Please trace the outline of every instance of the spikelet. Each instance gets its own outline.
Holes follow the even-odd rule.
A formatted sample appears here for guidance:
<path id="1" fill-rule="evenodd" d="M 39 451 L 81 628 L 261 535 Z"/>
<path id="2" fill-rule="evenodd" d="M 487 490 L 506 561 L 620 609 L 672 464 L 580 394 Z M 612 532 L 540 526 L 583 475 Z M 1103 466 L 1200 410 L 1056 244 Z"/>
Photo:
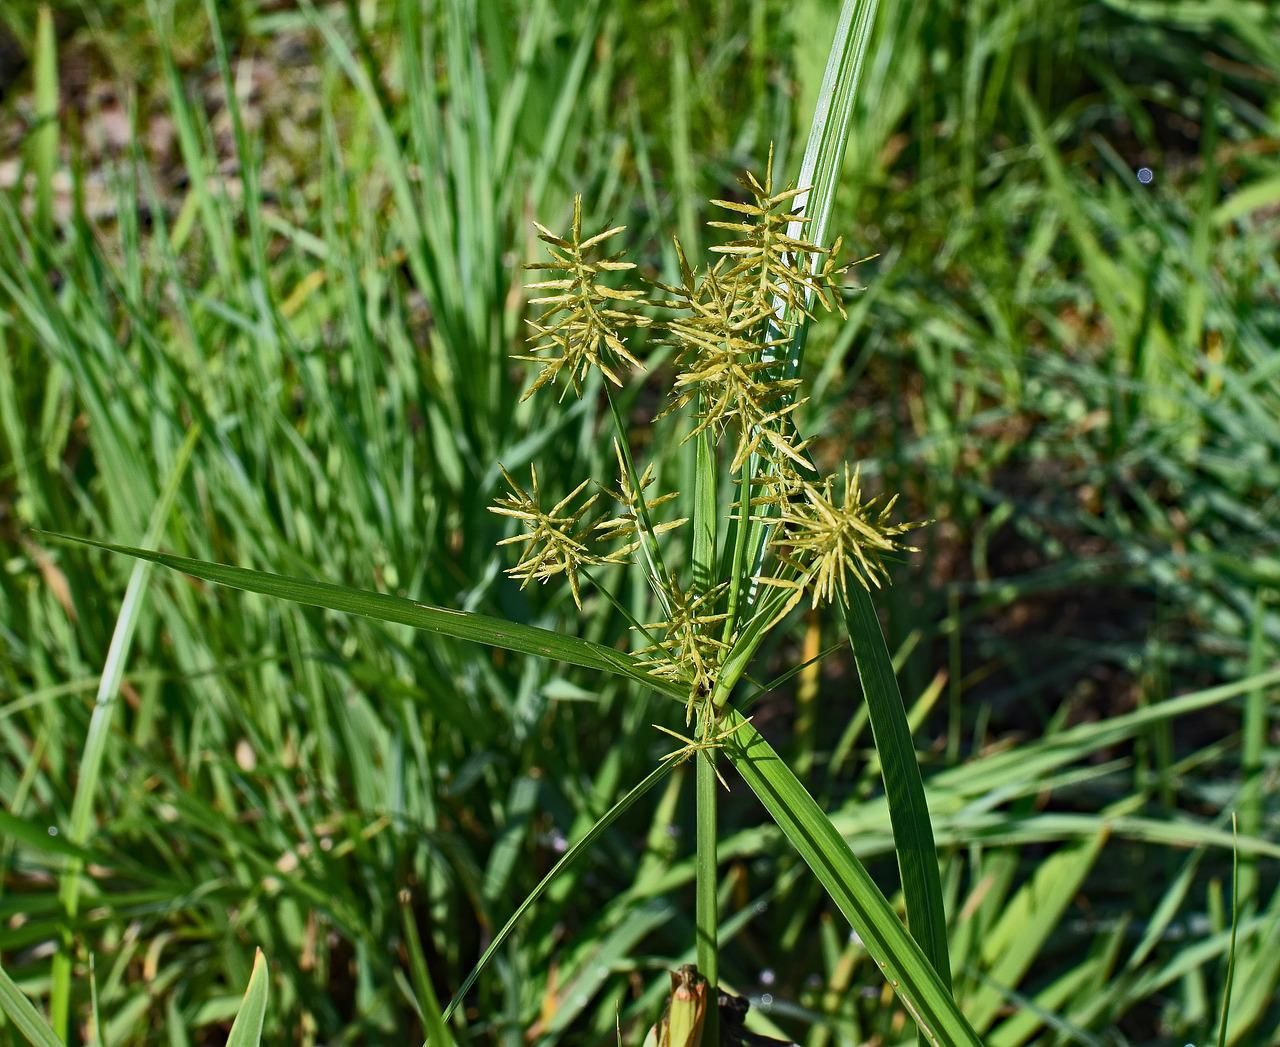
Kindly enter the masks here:
<path id="1" fill-rule="evenodd" d="M 794 234 L 808 219 L 789 207 L 804 190 L 792 188 L 773 194 L 771 175 L 762 183 L 749 173 L 742 181 L 755 203 L 720 200 L 711 202 L 740 216 L 742 220 L 709 222 L 709 226 L 738 234 L 736 239 L 711 250 L 723 256 L 700 275 L 693 272 L 677 242 L 682 284 L 659 286 L 671 296 L 665 304 L 680 314 L 665 324 L 666 340 L 677 347 L 677 375 L 666 414 L 696 403 L 699 417 L 689 437 L 710 430 L 718 437 L 731 427 L 737 435 L 730 471 L 740 471 L 750 456 L 757 453 L 770 462 L 803 465 L 806 442 L 798 439 L 789 416 L 805 402 L 794 398 L 800 381 L 778 375 L 775 353 L 787 344 L 791 327 L 812 316 L 813 303 L 843 311 L 838 285 L 845 268 L 836 261 L 839 244 L 830 252 Z"/>
<path id="2" fill-rule="evenodd" d="M 653 529 L 647 533 L 654 537 L 672 531 L 687 522 L 687 518 L 653 524 L 651 516 L 652 511 L 678 498 L 678 492 L 668 492 L 655 497 L 645 497 L 644 493 L 654 482 L 653 467 L 651 462 L 638 478 L 638 484 L 633 484 L 621 445 L 615 436 L 614 449 L 618 464 L 617 489 L 606 492 L 622 507 L 617 515 L 601 520 L 594 525 L 595 536 L 600 542 L 623 541 L 627 543 L 604 558 L 611 563 L 624 563 L 629 561 L 632 553 L 640 546 L 648 517 Z"/>
<path id="3" fill-rule="evenodd" d="M 685 593 L 674 576 L 665 580 L 664 589 L 670 611 L 667 619 L 642 626 L 646 632 L 662 634 L 657 643 L 637 653 L 653 676 L 679 682 L 688 688 L 686 723 L 690 722 L 697 705 L 711 694 L 722 657 L 732 646 L 718 635 L 728 615 L 714 609 L 727 590 L 727 583 L 696 595 Z"/>

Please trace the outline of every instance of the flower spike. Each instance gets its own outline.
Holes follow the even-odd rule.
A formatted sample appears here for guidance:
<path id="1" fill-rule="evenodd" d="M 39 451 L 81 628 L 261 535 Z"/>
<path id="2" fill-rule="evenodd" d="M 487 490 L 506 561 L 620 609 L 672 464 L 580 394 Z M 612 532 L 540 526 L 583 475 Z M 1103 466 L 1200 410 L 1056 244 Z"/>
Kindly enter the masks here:
<path id="1" fill-rule="evenodd" d="M 536 222 L 540 240 L 546 244 L 551 261 L 526 264 L 528 270 L 546 270 L 564 275 L 528 284 L 529 289 L 551 292 L 531 300 L 531 305 L 543 307 L 536 317 L 527 321 L 535 334 L 529 354 L 515 357 L 543 367 L 522 399 L 527 399 L 547 383 L 556 383 L 562 372 L 568 377 L 561 397 L 571 385 L 580 396 L 585 378 L 593 366 L 615 385 L 623 384 L 615 371 L 623 364 L 638 368 L 639 362 L 626 346 L 620 333 L 624 327 L 648 327 L 650 320 L 632 311 L 645 303 L 641 291 L 614 289 L 601 282 L 602 274 L 634 269 L 634 263 L 622 261 L 620 254 L 595 257 L 601 244 L 624 230 L 623 226 L 613 227 L 582 240 L 581 196 L 575 196 L 571 235 L 566 240 Z"/>
<path id="2" fill-rule="evenodd" d="M 504 572 L 521 581 L 522 590 L 533 580 L 544 583 L 557 574 L 566 574 L 576 606 L 582 607 L 578 572 L 582 567 L 603 562 L 602 558 L 592 553 L 586 544 L 589 527 L 581 522 L 599 496 L 594 493 L 573 512 L 568 509 L 590 482 L 584 481 L 547 511 L 541 509 L 537 469 L 531 466 L 531 490 L 526 490 L 503 467 L 499 467 L 512 493 L 500 499 L 488 511 L 519 520 L 524 528 L 523 532 L 499 541 L 498 546 L 521 543 L 525 546 L 519 562 Z"/>

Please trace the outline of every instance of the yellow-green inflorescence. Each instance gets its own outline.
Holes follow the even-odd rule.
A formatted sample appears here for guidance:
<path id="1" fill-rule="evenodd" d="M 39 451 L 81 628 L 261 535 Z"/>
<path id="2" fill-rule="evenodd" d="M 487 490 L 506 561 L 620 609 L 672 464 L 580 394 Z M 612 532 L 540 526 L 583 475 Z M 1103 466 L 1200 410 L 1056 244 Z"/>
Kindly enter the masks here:
<path id="1" fill-rule="evenodd" d="M 619 472 L 615 489 L 599 488 L 618 504 L 614 513 L 596 509 L 599 492 L 584 497 L 586 480 L 544 511 L 535 470 L 528 490 L 502 470 L 511 491 L 491 509 L 518 521 L 519 531 L 499 544 L 523 544 L 521 560 L 507 572 L 525 584 L 565 575 L 576 603 L 582 605 L 580 577 L 590 566 L 631 562 L 639 553 L 664 613 L 661 620 L 639 626 L 648 641 L 639 654 L 654 675 L 688 687 L 690 716 L 699 709 L 714 717 L 709 700 L 726 657 L 751 620 L 773 627 L 807 597 L 811 608 L 847 598 L 849 582 L 871 588 L 888 579 L 884 557 L 910 548 L 900 538 L 915 525 L 890 522 L 895 499 L 864 498 L 857 469 L 820 479 L 794 422 L 800 382 L 780 375 L 777 360 L 796 326 L 812 318 L 815 307 L 842 310 L 839 243 L 827 250 L 803 238 L 807 218 L 794 207 L 803 190 L 781 189 L 747 174 L 742 181 L 748 201 L 712 200 L 733 219 L 708 223 L 734 238 L 711 251 L 720 257 L 699 271 L 691 267 L 677 241 L 680 283 L 617 290 L 611 283 L 636 267 L 602 248 L 625 227 L 583 237 L 581 197 L 575 199 L 569 237 L 537 227 L 550 259 L 526 267 L 549 273 L 530 287 L 551 293 L 536 297 L 531 353 L 520 357 L 540 366 L 526 395 L 558 382 L 582 395 L 592 369 L 621 386 L 621 372 L 640 363 L 626 342 L 629 331 L 652 326 L 675 351 L 676 374 L 663 416 L 681 411 L 692 414 L 685 439 L 704 433 L 725 446 L 731 476 L 750 493 L 747 517 L 769 527 L 768 554 L 755 580 L 767 595 L 748 622 L 732 620 L 729 580 L 687 589 L 663 564 L 657 539 L 687 520 L 654 521 L 654 511 L 679 497 L 673 491 L 650 496 L 653 466 L 637 474 L 623 446 L 614 440 Z M 638 311 L 654 306 L 671 314 L 661 323 Z"/>

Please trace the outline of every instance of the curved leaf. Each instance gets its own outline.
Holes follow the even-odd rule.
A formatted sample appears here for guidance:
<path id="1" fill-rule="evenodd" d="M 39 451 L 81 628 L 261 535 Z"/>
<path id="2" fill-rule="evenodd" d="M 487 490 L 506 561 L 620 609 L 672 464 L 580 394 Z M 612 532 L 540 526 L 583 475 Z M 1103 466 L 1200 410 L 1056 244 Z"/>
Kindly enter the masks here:
<path id="1" fill-rule="evenodd" d="M 732 740 L 724 746 L 726 754 L 855 930 L 927 1040 L 933 1044 L 981 1046 L 981 1041 L 958 1007 L 945 983 L 894 912 L 888 901 L 822 809 L 763 737 L 734 710 L 726 710 L 723 719 L 726 729 L 736 730 Z"/>
<path id="2" fill-rule="evenodd" d="M 936 848 L 923 783 L 897 679 L 870 595 L 863 587 L 854 584 L 842 609 L 879 756 L 905 901 L 909 927 L 944 984 L 949 988 L 951 983 L 946 922 Z"/>
<path id="3" fill-rule="evenodd" d="M 242 1003 L 227 1040 L 227 1047 L 256 1047 L 260 1044 L 268 999 L 268 968 L 261 949 L 257 949 L 251 975 Z"/>
<path id="4" fill-rule="evenodd" d="M 62 1047 L 62 1043 L 54 1033 L 52 1029 L 33 1004 L 4 970 L 0 967 L 0 1010 L 27 1040 L 36 1047 Z"/>
<path id="5" fill-rule="evenodd" d="M 445 609 L 389 594 L 287 576 L 49 532 L 35 532 L 61 542 L 89 546 L 153 562 L 207 581 L 294 602 L 362 616 L 520 653 L 529 654 L 627 677 L 683 702 L 688 695 L 678 685 L 649 675 L 630 655 L 584 639 L 473 612 Z"/>

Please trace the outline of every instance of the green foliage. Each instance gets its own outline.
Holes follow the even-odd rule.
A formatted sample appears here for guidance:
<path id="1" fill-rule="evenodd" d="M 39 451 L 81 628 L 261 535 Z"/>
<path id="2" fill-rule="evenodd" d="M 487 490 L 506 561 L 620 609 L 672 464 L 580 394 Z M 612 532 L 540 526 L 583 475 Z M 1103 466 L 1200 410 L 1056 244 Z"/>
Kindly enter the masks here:
<path id="1" fill-rule="evenodd" d="M 796 131 L 816 108 L 836 9 L 824 0 L 722 4 L 516 2 L 370 5 L 176 4 L 53 5 L 56 51 L 42 44 L 42 95 L 56 69 L 61 126 L 38 125 L 34 61 L 5 90 L 4 126 L 30 132 L 0 206 L 0 958 L 31 1012 L 48 1009 L 59 964 L 74 1036 L 99 1012 L 103 1043 L 220 1041 L 231 1030 L 259 943 L 272 962 L 263 1041 L 441 1042 L 441 1006 L 487 958 L 446 1027 L 457 1040 L 638 1041 L 659 1015 L 670 969 L 692 960 L 710 882 L 717 914 L 717 981 L 752 999 L 751 1028 L 811 1045 L 901 1041 L 911 1019 L 875 987 L 888 938 L 846 935 L 845 915 L 911 946 L 873 898 L 928 913 L 894 814 L 927 795 L 955 997 L 985 1043 L 1273 1041 L 1280 970 L 1273 723 L 1280 633 L 1276 375 L 1277 13 L 1263 3 L 880 3 L 877 18 L 846 27 L 862 85 L 829 112 L 848 155 L 804 163 Z M 773 533 L 711 458 L 714 425 L 686 444 L 678 415 L 650 427 L 675 354 L 651 324 L 625 342 L 648 369 L 603 400 L 595 377 L 557 409 L 510 362 L 528 327 L 520 264 L 539 261 L 530 218 L 571 229 L 577 191 L 589 231 L 620 222 L 635 270 L 608 276 L 684 286 L 671 229 L 694 260 L 743 235 L 702 225 L 710 197 L 758 207 L 732 178 L 761 165 L 773 140 L 779 169 L 831 190 L 801 235 L 817 245 L 844 230 L 866 290 L 791 332 L 784 374 L 807 397 L 785 438 L 825 474 L 859 460 L 865 497 L 900 491 L 894 520 L 930 519 L 875 600 L 886 646 L 808 600 L 733 657 L 737 686 L 695 766 L 717 797 L 715 879 L 699 878 L 687 771 L 650 723 L 680 716 L 629 657 L 654 642 L 633 626 L 672 617 L 648 582 L 679 567 L 682 593 L 705 593 L 738 564 L 752 574 Z M 588 566 L 618 600 L 504 579 L 506 522 L 486 510 L 535 462 L 551 505 L 589 475 L 614 486 L 615 455 L 598 435 L 617 415 L 627 433 L 607 549 L 632 561 Z M 40 530 L 143 545 L 168 479 L 183 476 L 154 545 L 179 555 L 374 593 L 362 607 L 288 603 L 159 572 L 130 590 L 136 563 L 47 541 Z M 106 151 L 75 76 L 110 69 L 133 147 Z M 594 652 L 587 666 L 533 656 L 568 631 Z M 0 4 L 20 46 L 34 59 L 35 9 Z M 901 715 L 920 757 L 893 751 L 875 710 Z M 738 593 L 737 622 L 792 592 L 764 585 Z M 468 639 L 410 631 L 427 621 L 478 628 Z M 1230 810 L 1239 808 L 1239 872 L 1233 884 Z M 908 972 L 929 1000 L 945 995 L 925 969 Z M 932 958 L 935 919 L 908 925 Z"/>

